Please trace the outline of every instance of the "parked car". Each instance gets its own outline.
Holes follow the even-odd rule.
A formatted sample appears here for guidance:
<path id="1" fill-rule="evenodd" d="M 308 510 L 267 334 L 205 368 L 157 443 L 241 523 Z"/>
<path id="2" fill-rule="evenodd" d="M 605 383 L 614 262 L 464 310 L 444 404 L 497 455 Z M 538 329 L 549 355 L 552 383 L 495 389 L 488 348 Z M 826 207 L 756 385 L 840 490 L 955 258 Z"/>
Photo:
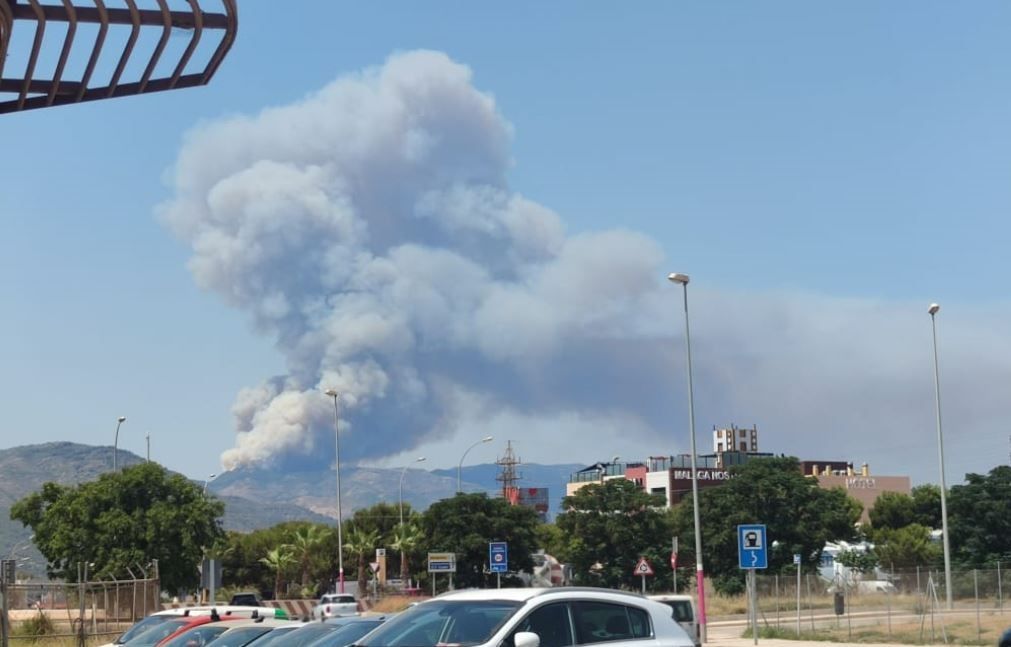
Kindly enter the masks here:
<path id="1" fill-rule="evenodd" d="M 122 645 L 151 628 L 175 618 L 216 614 L 223 616 L 233 615 L 251 617 L 255 616 L 282 619 L 287 619 L 287 613 L 283 609 L 277 608 L 222 605 L 223 606 L 207 606 L 189 607 L 168 609 L 154 613 L 138 621 L 111 643 L 104 644 L 100 647 L 115 647 Z"/>
<path id="2" fill-rule="evenodd" d="M 207 622 L 197 626 L 181 630 L 159 643 L 157 647 L 204 647 L 225 632 L 233 625 L 238 624 L 242 618 L 234 617 L 223 617 L 216 621 Z"/>
<path id="3" fill-rule="evenodd" d="M 672 617 L 671 607 L 639 595 L 606 589 L 560 587 L 539 589 L 522 588 L 454 591 L 418 604 L 391 619 L 357 642 L 355 647 L 433 647 L 444 644 L 456 644 L 471 647 L 565 647 L 607 641 L 610 647 L 695 647 L 695 642 Z"/>
<path id="4" fill-rule="evenodd" d="M 254 606 L 263 606 L 262 601 L 258 593 L 254 592 L 241 592 L 233 594 L 229 605 Z"/>
<path id="5" fill-rule="evenodd" d="M 169 641 L 182 633 L 205 624 L 220 622 L 223 618 L 216 613 L 212 613 L 208 615 L 186 615 L 173 617 L 140 633 L 125 643 L 125 647 L 155 647 Z M 239 619 L 239 616 L 229 616 L 225 619 Z"/>
<path id="6" fill-rule="evenodd" d="M 348 616 L 357 614 L 358 610 L 358 605 L 354 595 L 345 593 L 329 593 L 322 596 L 318 604 L 313 607 L 311 614 L 312 619 L 324 619 L 343 616 Z"/>
<path id="7" fill-rule="evenodd" d="M 662 594 L 660 595 L 650 595 L 649 598 L 665 604 L 671 608 L 674 620 L 694 639 L 696 647 L 701 647 L 701 636 L 693 599 L 690 595 Z"/>
<path id="8" fill-rule="evenodd" d="M 339 629 L 341 625 L 322 622 L 308 622 L 302 624 L 294 630 L 275 636 L 269 633 L 262 644 L 257 642 L 257 647 L 304 647 L 323 636 Z"/>
<path id="9" fill-rule="evenodd" d="M 372 616 L 358 616 L 337 618 L 325 621 L 328 624 L 336 624 L 340 627 L 332 632 L 325 634 L 305 647 L 347 647 L 355 643 L 385 622 L 391 616 L 383 615 L 374 615 Z"/>
<path id="10" fill-rule="evenodd" d="M 281 641 L 285 635 L 304 626 L 303 624 L 291 622 L 284 625 L 276 627 L 258 637 L 254 641 L 255 647 L 270 647 L 275 645 Z"/>
<path id="11" fill-rule="evenodd" d="M 296 628 L 300 625 L 292 621 L 267 618 L 256 618 L 245 620 L 238 620 L 228 624 L 225 631 L 211 641 L 214 647 L 244 647 L 280 627 L 287 627 Z"/>

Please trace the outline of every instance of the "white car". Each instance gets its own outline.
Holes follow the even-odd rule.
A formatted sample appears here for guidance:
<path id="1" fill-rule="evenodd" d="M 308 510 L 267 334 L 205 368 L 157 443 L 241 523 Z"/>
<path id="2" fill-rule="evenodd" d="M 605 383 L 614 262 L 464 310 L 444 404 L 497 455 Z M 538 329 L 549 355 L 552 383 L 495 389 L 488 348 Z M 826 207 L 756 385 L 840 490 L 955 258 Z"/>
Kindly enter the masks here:
<path id="1" fill-rule="evenodd" d="M 695 647 L 695 642 L 672 617 L 671 607 L 636 594 L 597 588 L 560 587 L 556 588 L 511 588 L 454 591 L 418 604 L 388 621 L 356 643 L 356 647 L 432 647 L 449 644 L 470 647 L 566 647 L 606 642 L 609 647 Z"/>
<path id="2" fill-rule="evenodd" d="M 670 607 L 674 618 L 685 631 L 693 638 L 697 647 L 701 647 L 701 639 L 699 627 L 697 620 L 693 598 L 689 595 L 667 594 L 659 594 L 655 595 L 650 595 L 649 598 L 663 603 Z"/>
<path id="3" fill-rule="evenodd" d="M 345 593 L 329 593 L 323 595 L 319 602 L 312 610 L 311 615 L 312 619 L 325 619 L 344 616 L 356 615 L 358 612 L 358 605 L 354 595 Z"/>

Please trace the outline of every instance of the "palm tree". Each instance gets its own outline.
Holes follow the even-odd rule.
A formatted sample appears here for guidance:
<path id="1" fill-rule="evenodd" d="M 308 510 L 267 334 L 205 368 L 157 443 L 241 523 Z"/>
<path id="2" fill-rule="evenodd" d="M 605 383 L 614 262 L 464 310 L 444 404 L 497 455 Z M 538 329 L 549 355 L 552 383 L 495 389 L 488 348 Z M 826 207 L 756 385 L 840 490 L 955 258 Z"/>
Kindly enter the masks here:
<path id="1" fill-rule="evenodd" d="M 358 558 L 358 597 L 364 597 L 366 590 L 366 557 L 372 553 L 379 542 L 379 530 L 366 530 L 359 528 L 354 528 L 349 532 L 344 541 L 344 550 Z"/>
<path id="2" fill-rule="evenodd" d="M 295 532 L 291 546 L 295 558 L 301 570 L 301 587 L 305 590 L 309 585 L 309 580 L 312 563 L 317 554 L 317 550 L 326 538 L 327 532 L 322 526 L 311 525 L 299 529 Z"/>
<path id="3" fill-rule="evenodd" d="M 400 576 L 404 586 L 407 586 L 409 574 L 409 565 L 408 554 L 419 545 L 423 537 L 421 530 L 414 524 L 409 522 L 402 524 L 398 524 L 391 546 L 400 553 Z"/>
<path id="4" fill-rule="evenodd" d="M 275 599 L 280 599 L 281 595 L 281 588 L 283 580 L 283 575 L 296 561 L 290 545 L 284 544 L 268 551 L 266 556 L 258 560 L 271 569 L 275 571 L 275 576 L 274 595 Z"/>

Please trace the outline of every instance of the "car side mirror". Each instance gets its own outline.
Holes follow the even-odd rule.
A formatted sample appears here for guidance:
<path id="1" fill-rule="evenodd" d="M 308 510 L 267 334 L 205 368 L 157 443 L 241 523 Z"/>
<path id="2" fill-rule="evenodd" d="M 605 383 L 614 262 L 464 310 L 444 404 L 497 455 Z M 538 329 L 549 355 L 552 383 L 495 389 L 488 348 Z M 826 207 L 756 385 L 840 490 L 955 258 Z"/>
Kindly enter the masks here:
<path id="1" fill-rule="evenodd" d="M 517 632 L 514 637 L 514 647 L 539 647 L 540 641 L 538 634 L 533 632 L 523 631 L 521 632 Z"/>

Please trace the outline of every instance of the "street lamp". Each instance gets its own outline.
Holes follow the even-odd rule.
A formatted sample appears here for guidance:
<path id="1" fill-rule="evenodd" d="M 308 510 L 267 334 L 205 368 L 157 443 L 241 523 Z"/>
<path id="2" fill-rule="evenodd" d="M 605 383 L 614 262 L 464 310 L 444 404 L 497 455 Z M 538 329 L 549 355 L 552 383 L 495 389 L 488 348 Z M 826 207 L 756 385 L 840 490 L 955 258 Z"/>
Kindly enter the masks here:
<path id="1" fill-rule="evenodd" d="M 118 450 L 118 440 L 119 430 L 122 423 L 126 421 L 126 416 L 118 416 L 114 442 L 113 465 L 113 470 L 117 472 L 118 466 L 118 462 L 117 458 Z"/>
<path id="2" fill-rule="evenodd" d="M 411 465 L 410 463 L 404 466 L 400 479 L 399 490 L 399 513 L 401 530 L 403 530 L 404 519 L 403 516 L 403 487 L 404 479 L 407 470 Z M 422 456 L 415 459 L 414 463 L 424 462 L 426 458 Z"/>
<path id="3" fill-rule="evenodd" d="M 462 493 L 462 465 L 467 453 L 477 445 L 490 442 L 493 440 L 493 436 L 489 435 L 476 442 L 467 448 L 461 457 L 458 467 L 457 493 Z"/>
<path id="4" fill-rule="evenodd" d="M 344 580 L 343 557 L 342 522 L 341 485 L 340 470 L 339 416 L 338 405 L 339 393 L 333 389 L 326 389 L 325 394 L 333 398 L 334 405 L 335 427 L 336 455 L 337 504 L 338 557 L 339 577 L 339 593 L 345 593 Z"/>
<path id="5" fill-rule="evenodd" d="M 146 433 L 145 437 L 146 443 L 146 462 L 150 462 L 150 433 Z"/>
<path id="6" fill-rule="evenodd" d="M 207 479 L 205 481 L 203 488 L 203 494 L 206 495 L 208 487 L 209 482 L 215 479 L 216 478 L 216 474 L 215 473 L 211 473 Z"/>
<path id="7" fill-rule="evenodd" d="M 599 469 L 600 482 L 603 483 L 606 472 L 606 467 L 602 464 Z M 616 465 L 620 459 L 620 456 L 616 455 L 612 457 L 610 465 Z"/>
<path id="8" fill-rule="evenodd" d="M 937 435 L 940 471 L 941 510 L 942 522 L 942 534 L 945 575 L 946 603 L 949 610 L 953 609 L 951 571 L 950 566 L 950 551 L 946 502 L 946 485 L 944 461 L 940 391 L 936 325 L 936 315 L 940 308 L 939 304 L 933 303 L 927 308 L 931 318 L 933 343 L 934 373 Z"/>
<path id="9" fill-rule="evenodd" d="M 688 309 L 687 286 L 690 280 L 689 275 L 678 273 L 671 273 L 668 277 L 669 281 L 680 284 L 683 288 L 683 301 L 684 305 L 687 369 L 689 414 L 691 449 L 691 463 L 696 565 L 697 600 L 701 638 L 703 644 L 707 639 L 707 629 L 705 609 L 704 579 L 698 486 L 697 459 L 694 407 L 689 317 Z"/>

